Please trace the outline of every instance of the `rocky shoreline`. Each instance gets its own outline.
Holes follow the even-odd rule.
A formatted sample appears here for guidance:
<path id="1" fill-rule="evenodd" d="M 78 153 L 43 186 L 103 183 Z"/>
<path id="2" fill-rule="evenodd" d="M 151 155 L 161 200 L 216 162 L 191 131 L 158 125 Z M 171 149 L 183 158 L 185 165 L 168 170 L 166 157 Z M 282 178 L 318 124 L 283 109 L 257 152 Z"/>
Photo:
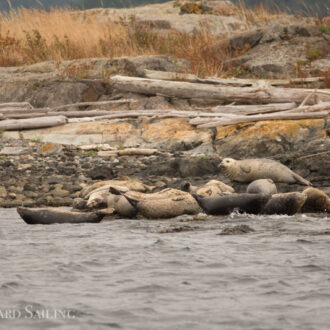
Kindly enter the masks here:
<path id="1" fill-rule="evenodd" d="M 32 141 L 7 139 L 2 137 L 0 141 L 0 176 L 1 180 L 0 191 L 0 207 L 9 207 L 26 206 L 30 207 L 43 206 L 72 206 L 73 200 L 79 196 L 82 189 L 96 182 L 114 179 L 119 180 L 136 179 L 152 187 L 155 191 L 169 187 L 174 188 L 180 188 L 187 180 L 194 185 L 200 185 L 212 179 L 217 179 L 233 186 L 236 192 L 244 192 L 247 184 L 234 183 L 229 181 L 218 168 L 221 159 L 218 153 L 207 155 L 201 153 L 193 155 L 183 151 L 173 152 L 164 152 L 150 156 L 98 156 L 97 150 L 85 151 L 76 146 Z M 313 157 L 298 159 L 294 153 L 283 154 L 272 158 L 279 160 L 286 165 L 312 182 L 316 188 L 320 188 L 328 194 L 330 193 L 329 162 L 329 154 L 325 152 Z M 305 187 L 294 184 L 278 184 L 279 192 L 302 191 Z"/>

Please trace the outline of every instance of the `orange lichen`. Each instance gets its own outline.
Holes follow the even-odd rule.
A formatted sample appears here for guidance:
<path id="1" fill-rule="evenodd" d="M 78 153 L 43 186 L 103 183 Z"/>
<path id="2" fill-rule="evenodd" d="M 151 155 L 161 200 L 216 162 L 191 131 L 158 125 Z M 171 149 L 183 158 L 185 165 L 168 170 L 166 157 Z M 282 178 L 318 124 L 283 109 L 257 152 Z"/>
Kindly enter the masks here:
<path id="1" fill-rule="evenodd" d="M 149 123 L 149 121 L 142 122 L 142 127 L 144 128 L 143 137 L 148 139 L 155 140 L 163 140 L 170 139 L 185 140 L 190 138 L 199 134 L 199 131 L 194 130 L 192 126 L 185 119 L 169 118 L 153 123 Z M 208 133 L 202 132 L 200 134 L 204 134 L 209 135 Z"/>
<path id="2" fill-rule="evenodd" d="M 286 120 L 266 121 L 262 121 L 254 123 L 247 123 L 243 125 L 232 125 L 225 127 L 219 127 L 217 130 L 217 134 L 216 138 L 219 139 L 234 135 L 238 138 L 252 138 L 256 137 L 265 136 L 271 139 L 275 139 L 281 136 L 285 136 L 293 138 L 306 137 L 310 129 L 315 129 L 315 134 L 320 137 L 325 137 L 326 133 L 324 128 L 324 121 L 321 119 L 308 119 L 304 120 Z"/>
<path id="3" fill-rule="evenodd" d="M 129 134 L 132 129 L 132 125 L 131 124 L 126 122 L 118 123 L 97 123 L 93 122 L 95 123 L 88 123 L 78 124 L 77 126 L 78 132 L 75 133 L 84 134 L 104 134 L 108 135 L 115 134 Z"/>

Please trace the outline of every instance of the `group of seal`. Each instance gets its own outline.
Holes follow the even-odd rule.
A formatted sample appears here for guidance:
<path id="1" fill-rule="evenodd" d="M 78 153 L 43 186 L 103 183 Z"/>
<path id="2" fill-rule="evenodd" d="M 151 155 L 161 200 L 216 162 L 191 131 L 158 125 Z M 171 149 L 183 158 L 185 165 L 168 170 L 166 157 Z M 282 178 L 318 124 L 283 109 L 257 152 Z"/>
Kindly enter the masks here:
<path id="1" fill-rule="evenodd" d="M 156 192 L 151 192 L 152 188 L 138 181 L 131 180 L 127 181 L 114 180 L 99 182 L 85 188 L 81 193 L 82 198 L 77 198 L 74 202 L 73 211 L 66 211 L 49 208 L 34 209 L 18 208 L 18 212 L 25 222 L 31 224 L 100 222 L 105 215 L 115 215 L 125 218 L 134 218 L 139 215 L 149 219 L 170 218 L 186 214 L 193 215 L 203 211 L 208 214 L 215 215 L 226 215 L 235 211 L 253 214 L 283 214 L 292 215 L 300 211 L 307 212 L 330 212 L 330 198 L 321 190 L 310 187 L 301 192 L 278 193 L 275 183 L 279 182 L 294 183 L 310 186 L 310 182 L 280 163 L 269 159 L 255 159 L 235 160 L 231 158 L 226 158 L 221 162 L 220 167 L 228 178 L 234 181 L 249 183 L 245 193 L 236 193 L 232 187 L 218 180 L 212 180 L 198 187 L 192 185 L 188 182 L 184 183 L 181 190 L 169 188 Z M 82 209 L 86 212 L 76 212 Z"/>

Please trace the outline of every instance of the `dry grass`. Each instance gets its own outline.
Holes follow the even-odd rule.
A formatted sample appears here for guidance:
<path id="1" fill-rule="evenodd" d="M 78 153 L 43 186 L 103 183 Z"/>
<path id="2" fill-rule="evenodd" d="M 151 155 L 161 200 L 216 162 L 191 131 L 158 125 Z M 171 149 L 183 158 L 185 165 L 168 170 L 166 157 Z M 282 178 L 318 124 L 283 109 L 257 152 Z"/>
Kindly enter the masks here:
<path id="1" fill-rule="evenodd" d="M 192 62 L 192 72 L 202 75 L 217 75 L 221 73 L 224 54 L 214 52 L 212 46 L 218 39 L 202 32 L 197 35 L 191 36 L 173 31 L 165 35 L 155 34 L 150 28 L 140 25 L 133 20 L 129 23 L 100 22 L 95 19 L 86 19 L 75 16 L 68 10 L 55 9 L 51 11 L 21 9 L 0 16 L 0 66 L 16 66 L 51 60 L 57 61 L 95 57 L 115 57 L 159 54 L 164 55 L 171 55 L 181 58 L 185 58 Z"/>
<path id="2" fill-rule="evenodd" d="M 225 72 L 223 64 L 225 60 L 231 57 L 227 50 L 226 43 L 211 35 L 206 30 L 194 35 L 190 35 L 174 31 L 164 34 L 157 34 L 150 28 L 135 21 L 133 16 L 129 23 L 123 21 L 119 23 L 98 20 L 95 16 L 77 15 L 67 9 L 54 9 L 50 11 L 21 9 L 16 11 L 12 10 L 9 14 L 0 13 L 0 66 L 14 66 L 30 64 L 50 60 L 58 61 L 97 57 L 106 57 L 110 58 L 125 56 L 154 55 L 172 55 L 179 58 L 185 58 L 192 63 L 191 72 L 201 76 L 220 76 L 232 71 L 227 67 Z M 260 6 L 253 10 L 240 5 L 236 14 L 251 27 L 264 25 L 279 16 L 283 18 L 288 17 L 283 14 L 271 14 L 267 8 Z"/>

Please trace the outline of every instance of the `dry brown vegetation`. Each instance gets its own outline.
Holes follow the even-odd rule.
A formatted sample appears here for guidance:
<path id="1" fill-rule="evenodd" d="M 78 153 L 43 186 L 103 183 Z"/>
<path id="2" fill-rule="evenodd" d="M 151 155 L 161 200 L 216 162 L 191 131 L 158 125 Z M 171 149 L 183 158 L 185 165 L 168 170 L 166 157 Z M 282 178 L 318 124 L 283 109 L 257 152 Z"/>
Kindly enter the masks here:
<path id="1" fill-rule="evenodd" d="M 129 23 L 123 21 L 119 23 L 107 21 L 100 21 L 92 16 L 77 15 L 67 9 L 54 9 L 50 11 L 21 9 L 16 11 L 12 11 L 8 14 L 0 13 L 0 66 L 16 66 L 51 60 L 57 61 L 96 57 L 106 57 L 110 58 L 124 56 L 153 55 L 153 54 L 170 55 L 188 60 L 192 63 L 191 72 L 203 76 L 217 76 L 225 74 L 223 61 L 231 56 L 227 52 L 226 42 L 221 46 L 219 38 L 211 35 L 205 31 L 194 35 L 189 35 L 173 31 L 166 34 L 157 34 L 150 28 L 135 21 L 133 16 Z M 240 6 L 236 14 L 251 27 L 273 19 L 274 15 L 262 6 L 252 10 Z M 225 69 L 230 73 L 230 68 Z"/>
<path id="2" fill-rule="evenodd" d="M 16 66 L 50 60 L 58 61 L 94 57 L 114 57 L 158 54 L 171 55 L 190 60 L 193 64 L 192 69 L 193 73 L 213 75 L 221 73 L 224 54 L 214 52 L 212 46 L 215 42 L 216 38 L 206 33 L 191 36 L 173 31 L 165 35 L 155 34 L 150 28 L 140 25 L 133 20 L 129 23 L 100 22 L 95 19 L 85 19 L 81 17 L 73 16 L 69 10 L 62 10 L 58 9 L 47 12 L 40 10 L 32 10 L 20 9 L 7 15 L 3 14 L 0 17 L 0 66 Z"/>

